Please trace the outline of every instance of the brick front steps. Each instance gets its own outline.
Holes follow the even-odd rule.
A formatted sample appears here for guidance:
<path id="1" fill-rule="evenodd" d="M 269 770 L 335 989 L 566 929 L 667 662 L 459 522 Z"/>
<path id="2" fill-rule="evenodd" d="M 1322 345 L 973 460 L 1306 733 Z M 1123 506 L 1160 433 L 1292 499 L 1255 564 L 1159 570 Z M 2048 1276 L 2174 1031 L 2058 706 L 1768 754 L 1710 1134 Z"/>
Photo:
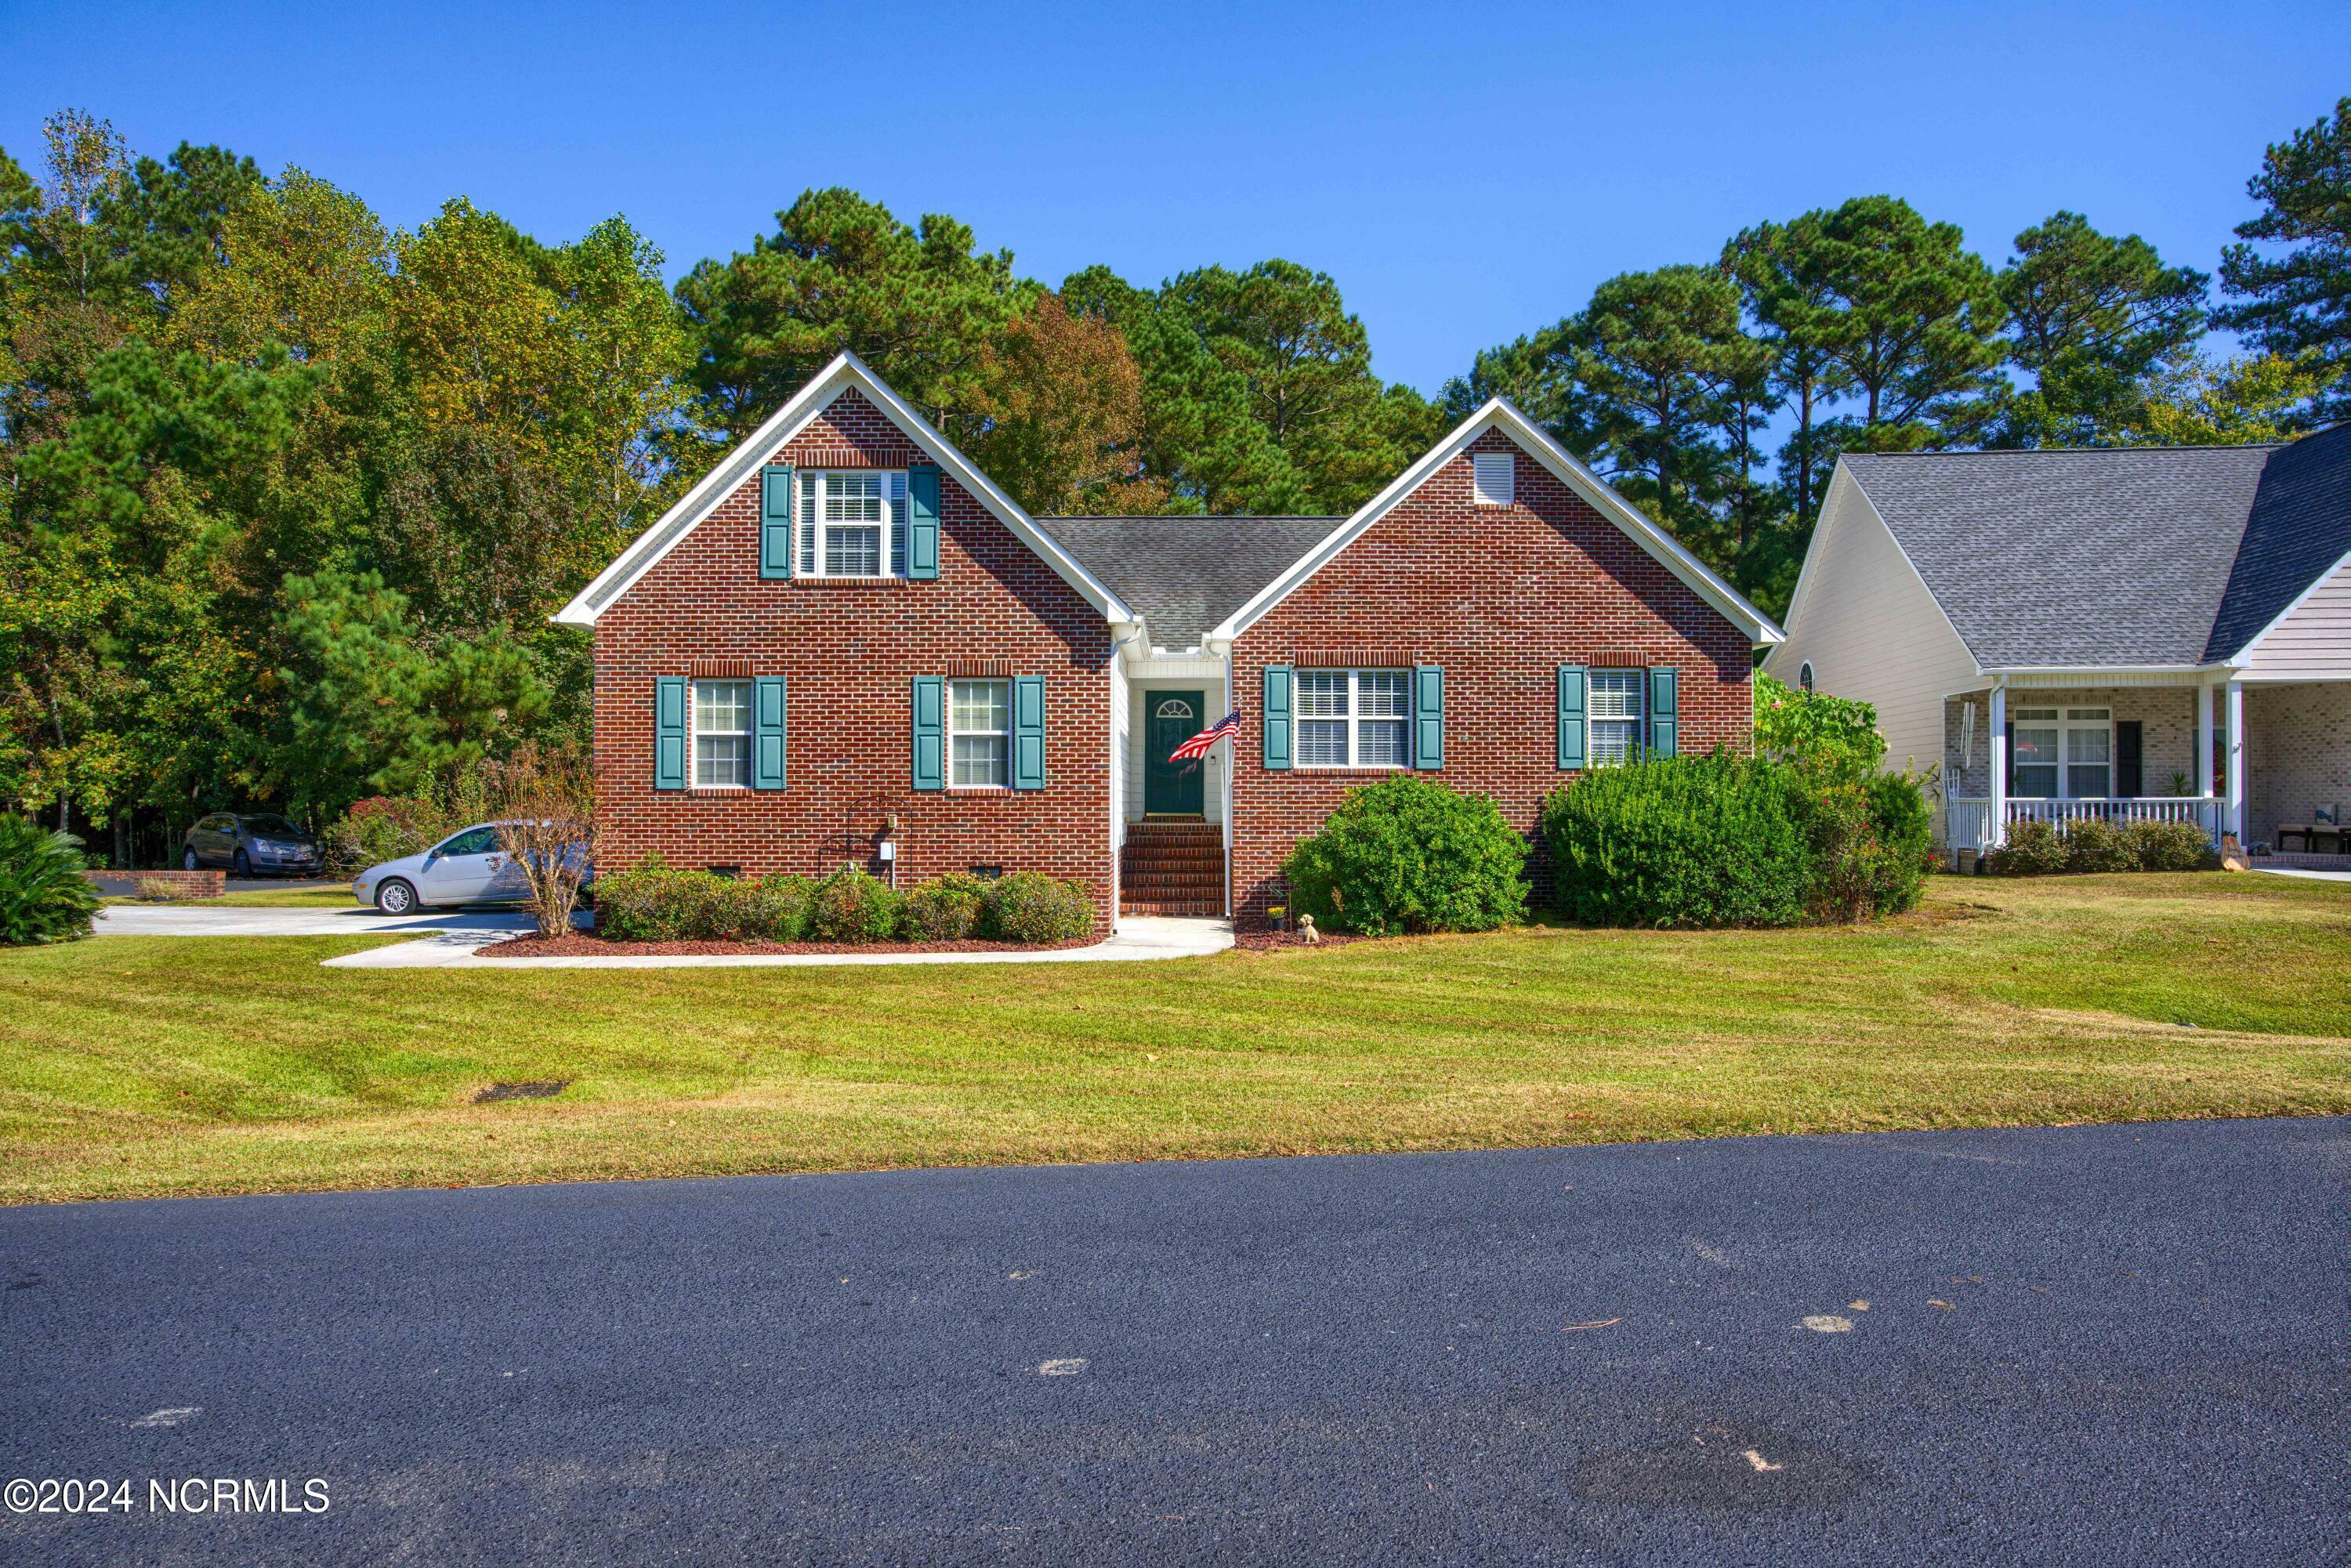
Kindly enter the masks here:
<path id="1" fill-rule="evenodd" d="M 1225 862 L 1221 828 L 1201 821 L 1131 821 L 1122 852 L 1120 908 L 1122 915 L 1150 916 L 1215 917 L 1224 914 Z"/>

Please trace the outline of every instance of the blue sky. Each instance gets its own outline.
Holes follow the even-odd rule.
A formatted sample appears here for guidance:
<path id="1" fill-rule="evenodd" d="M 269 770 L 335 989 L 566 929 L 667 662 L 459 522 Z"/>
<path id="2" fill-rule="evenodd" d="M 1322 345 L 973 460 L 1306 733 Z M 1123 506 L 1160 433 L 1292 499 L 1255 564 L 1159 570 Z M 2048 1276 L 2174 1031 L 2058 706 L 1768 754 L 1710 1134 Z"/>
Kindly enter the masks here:
<path id="1" fill-rule="evenodd" d="M 1285 256 L 1332 273 L 1369 329 L 1379 371 L 1433 392 L 1481 348 L 1558 319 L 1615 272 L 1710 256 L 1741 225 L 1881 190 L 1957 224 L 1997 264 L 2015 232 L 2064 206 L 2209 271 L 2249 205 L 2242 190 L 2262 148 L 2351 94 L 2351 31 L 2334 5 L 1160 5 L 1125 15 L 1118 5 L 571 5 L 56 4 L 0 0 L 0 144 L 31 166 L 44 113 L 74 105 L 110 118 L 138 150 L 162 154 L 183 139 L 224 143 L 274 172 L 294 162 L 359 193 L 392 223 L 413 225 L 460 193 L 553 241 L 621 211 L 668 254 L 671 271 L 743 247 L 805 186 L 852 185 L 903 216 L 950 212 L 1045 282 L 1098 260 L 1144 284 L 1196 265 Z"/>

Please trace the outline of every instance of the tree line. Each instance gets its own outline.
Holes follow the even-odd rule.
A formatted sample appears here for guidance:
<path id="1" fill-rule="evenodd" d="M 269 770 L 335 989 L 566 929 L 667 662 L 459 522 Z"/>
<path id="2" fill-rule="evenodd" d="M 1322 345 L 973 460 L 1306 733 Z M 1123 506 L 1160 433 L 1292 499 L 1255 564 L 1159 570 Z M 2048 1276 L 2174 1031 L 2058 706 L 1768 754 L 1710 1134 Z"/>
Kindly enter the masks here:
<path id="1" fill-rule="evenodd" d="M 388 226 L 360 198 L 296 167 L 272 176 L 217 146 L 135 156 L 106 121 L 76 110 L 51 116 L 31 168 L 0 152 L 0 800 L 149 857 L 200 811 L 258 801 L 325 816 L 370 793 L 423 793 L 525 741 L 576 751 L 589 737 L 589 644 L 546 616 L 839 350 L 853 349 L 1036 514 L 1348 512 L 1489 395 L 1509 396 L 1769 610 L 1782 604 L 1840 451 L 2269 440 L 2351 413 L 2351 98 L 2269 151 L 2248 188 L 2258 208 L 2210 277 L 2064 211 L 2020 234 L 1999 268 L 1898 198 L 1876 195 L 1742 230 L 1714 256 L 1608 279 L 1576 313 L 1483 353 L 1434 399 L 1374 374 L 1367 334 L 1330 276 L 1286 260 L 1204 267 L 1145 287 L 1093 266 L 1046 287 L 948 215 L 906 223 L 853 191 L 807 191 L 741 253 L 700 262 L 668 287 L 661 253 L 620 216 L 551 246 L 458 197 L 413 231 Z M 2204 347 L 2215 326 L 2239 333 L 2246 352 L 2218 361 Z"/>

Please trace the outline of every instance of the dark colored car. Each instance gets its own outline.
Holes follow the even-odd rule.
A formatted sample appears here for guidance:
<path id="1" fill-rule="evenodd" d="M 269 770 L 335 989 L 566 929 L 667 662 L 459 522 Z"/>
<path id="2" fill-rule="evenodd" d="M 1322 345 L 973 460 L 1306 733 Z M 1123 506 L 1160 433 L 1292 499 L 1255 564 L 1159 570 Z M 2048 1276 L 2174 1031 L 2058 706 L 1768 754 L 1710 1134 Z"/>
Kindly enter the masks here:
<path id="1" fill-rule="evenodd" d="M 259 875 L 317 875 L 324 871 L 323 849 L 316 836 L 273 813 L 243 814 L 221 812 L 203 817 L 186 832 L 181 863 L 187 871 L 211 867 L 225 868 L 240 878 Z"/>

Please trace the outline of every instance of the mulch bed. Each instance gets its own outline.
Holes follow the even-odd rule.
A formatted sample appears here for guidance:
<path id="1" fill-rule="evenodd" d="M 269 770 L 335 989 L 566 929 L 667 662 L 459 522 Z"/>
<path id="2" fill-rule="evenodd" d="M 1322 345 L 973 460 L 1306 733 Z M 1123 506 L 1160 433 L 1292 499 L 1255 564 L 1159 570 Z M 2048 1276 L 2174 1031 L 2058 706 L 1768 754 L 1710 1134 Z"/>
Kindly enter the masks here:
<path id="1" fill-rule="evenodd" d="M 1262 930 L 1236 932 L 1235 946 L 1238 950 L 1255 952 L 1312 947 L 1332 947 L 1377 939 L 1361 935 L 1326 932 L 1322 933 L 1319 944 L 1308 944 L 1295 933 Z"/>
<path id="2" fill-rule="evenodd" d="M 475 950 L 475 956 L 492 957 L 585 956 L 883 954 L 967 952 L 1034 952 L 1094 946 L 1099 939 L 1092 936 L 1064 944 L 1035 945 L 991 941 L 852 944 L 822 942 L 715 941 L 630 942 L 609 940 L 583 933 L 551 939 L 530 936 L 491 944 Z"/>

